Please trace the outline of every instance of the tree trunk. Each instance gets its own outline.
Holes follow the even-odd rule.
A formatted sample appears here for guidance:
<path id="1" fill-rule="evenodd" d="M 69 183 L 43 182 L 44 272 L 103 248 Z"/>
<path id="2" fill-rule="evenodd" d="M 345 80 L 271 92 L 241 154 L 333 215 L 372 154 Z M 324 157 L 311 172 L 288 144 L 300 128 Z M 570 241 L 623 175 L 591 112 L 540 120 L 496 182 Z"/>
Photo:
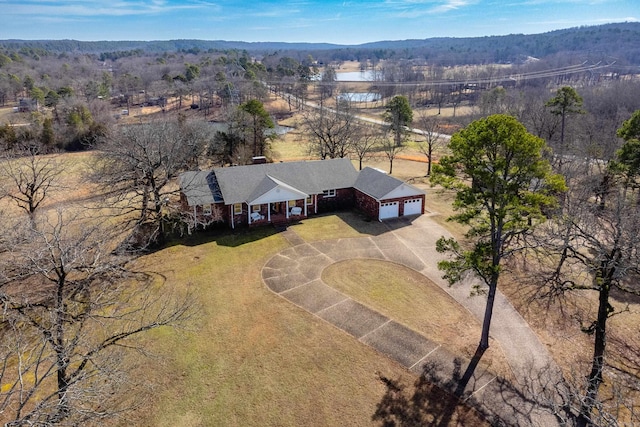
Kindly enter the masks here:
<path id="1" fill-rule="evenodd" d="M 253 116 L 253 138 L 254 156 L 258 156 L 260 155 L 258 149 L 258 133 L 257 116 Z"/>
<path id="2" fill-rule="evenodd" d="M 596 276 L 596 280 L 600 279 L 604 281 L 599 288 L 599 302 L 597 319 L 594 325 L 594 331 L 595 339 L 591 370 L 588 377 L 586 394 L 581 406 L 578 422 L 578 426 L 586 426 L 590 424 L 591 415 L 598 397 L 599 387 L 603 380 L 602 376 L 604 365 L 604 361 L 606 346 L 606 324 L 612 309 L 609 303 L 609 297 L 612 278 L 616 270 L 615 265 L 619 257 L 614 249 L 613 256 L 608 260 L 604 260 L 601 265 L 599 275 Z"/>
<path id="3" fill-rule="evenodd" d="M 56 365 L 57 393 L 58 399 L 56 411 L 51 420 L 54 424 L 60 422 L 68 416 L 69 412 L 69 405 L 67 396 L 69 384 L 66 370 L 68 362 L 65 345 L 65 332 L 64 324 L 65 312 L 64 293 L 66 278 L 64 272 L 58 271 L 59 276 L 56 295 L 55 320 L 55 327 L 54 350 L 56 354 Z"/>
<path id="4" fill-rule="evenodd" d="M 147 180 L 145 178 L 143 185 L 144 186 L 143 190 L 143 194 L 142 207 L 140 216 L 139 223 L 143 223 L 147 218 L 148 214 L 148 206 L 150 195 L 149 191 L 149 187 L 147 183 Z"/>
<path id="5" fill-rule="evenodd" d="M 492 314 L 497 288 L 497 276 L 492 282 L 489 288 L 483 323 L 482 328 L 481 339 L 479 344 L 480 350 L 485 350 L 489 348 L 489 338 L 490 326 L 492 318 Z"/>

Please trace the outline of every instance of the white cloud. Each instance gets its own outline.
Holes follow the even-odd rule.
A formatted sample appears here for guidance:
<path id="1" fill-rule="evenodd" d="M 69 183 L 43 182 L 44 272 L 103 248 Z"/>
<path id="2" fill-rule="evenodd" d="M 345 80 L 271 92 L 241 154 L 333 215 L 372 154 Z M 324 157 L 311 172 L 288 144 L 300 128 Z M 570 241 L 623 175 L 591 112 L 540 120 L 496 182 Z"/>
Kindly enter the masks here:
<path id="1" fill-rule="evenodd" d="M 460 9 L 476 4 L 480 0 L 386 0 L 385 5 L 391 10 L 393 17 L 408 18 L 418 18 L 426 15 L 441 14 Z"/>
<path id="2" fill-rule="evenodd" d="M 78 17 L 99 16 L 120 16 L 150 14 L 160 14 L 192 9 L 209 8 L 220 9 L 215 3 L 203 1 L 196 1 L 180 4 L 172 4 L 165 0 L 133 1 L 86 0 L 80 1 L 73 0 L 67 1 L 45 0 L 25 0 L 27 1 L 15 2 L 11 1 L 1 2 L 5 15 L 25 15 L 32 16 L 65 17 L 74 16 Z"/>

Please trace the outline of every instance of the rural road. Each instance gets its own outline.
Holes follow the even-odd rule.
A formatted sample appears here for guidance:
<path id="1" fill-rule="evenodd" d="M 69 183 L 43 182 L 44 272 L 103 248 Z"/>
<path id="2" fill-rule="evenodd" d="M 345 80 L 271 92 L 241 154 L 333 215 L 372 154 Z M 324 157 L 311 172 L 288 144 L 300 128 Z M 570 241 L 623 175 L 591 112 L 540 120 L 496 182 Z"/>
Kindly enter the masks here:
<path id="1" fill-rule="evenodd" d="M 322 107 L 316 103 L 314 103 L 304 100 L 300 99 L 294 95 L 288 93 L 285 95 L 277 95 L 284 99 L 294 100 L 299 103 L 311 108 L 318 109 L 322 108 L 331 112 L 335 114 L 335 109 L 329 107 L 323 106 Z M 357 120 L 368 123 L 373 124 L 380 126 L 386 126 L 389 124 L 382 120 L 358 115 L 352 116 Z M 451 136 L 447 134 L 433 132 L 433 137 L 438 138 L 445 140 L 450 140 Z M 415 134 L 421 135 L 425 135 L 426 132 L 420 129 L 416 128 L 410 128 L 409 131 Z M 275 94 L 276 94 L 273 88 L 268 85 L 265 86 Z"/>

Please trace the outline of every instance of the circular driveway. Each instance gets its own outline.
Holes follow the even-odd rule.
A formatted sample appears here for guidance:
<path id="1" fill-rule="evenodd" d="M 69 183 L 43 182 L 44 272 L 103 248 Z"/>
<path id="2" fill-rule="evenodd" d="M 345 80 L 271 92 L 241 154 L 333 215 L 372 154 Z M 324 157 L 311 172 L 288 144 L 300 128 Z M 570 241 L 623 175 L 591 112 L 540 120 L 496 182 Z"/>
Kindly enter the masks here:
<path id="1" fill-rule="evenodd" d="M 468 361 L 451 353 L 422 335 L 365 306 L 327 285 L 321 279 L 322 271 L 332 263 L 353 258 L 370 258 L 398 263 L 420 272 L 443 289 L 482 322 L 486 298 L 470 295 L 471 281 L 450 286 L 441 278 L 442 274 L 437 267 L 437 262 L 444 257 L 435 251 L 435 242 L 442 236 L 449 236 L 448 232 L 425 215 L 417 217 L 400 218 L 384 222 L 389 231 L 376 236 L 328 240 L 309 243 L 305 242 L 290 228 L 283 232 L 292 245 L 271 258 L 262 269 L 262 277 L 266 285 L 277 294 L 337 327 L 415 372 L 420 374 L 426 366 L 437 366 L 436 375 L 444 383 L 456 377 L 455 366 L 468 366 Z M 503 295 L 498 292 L 493 311 L 491 337 L 500 344 L 518 383 L 524 384 L 529 374 L 553 366 L 553 361 L 546 349 L 524 320 Z M 466 388 L 466 393 L 478 399 L 481 392 L 484 403 L 497 409 L 501 407 L 500 416 L 514 419 L 520 425 L 530 425 L 534 420 L 541 425 L 556 425 L 555 419 L 535 410 L 530 402 L 495 402 L 495 395 L 505 396 L 494 375 L 489 372 L 478 368 L 474 372 Z M 519 413 L 507 415 L 504 410 Z"/>

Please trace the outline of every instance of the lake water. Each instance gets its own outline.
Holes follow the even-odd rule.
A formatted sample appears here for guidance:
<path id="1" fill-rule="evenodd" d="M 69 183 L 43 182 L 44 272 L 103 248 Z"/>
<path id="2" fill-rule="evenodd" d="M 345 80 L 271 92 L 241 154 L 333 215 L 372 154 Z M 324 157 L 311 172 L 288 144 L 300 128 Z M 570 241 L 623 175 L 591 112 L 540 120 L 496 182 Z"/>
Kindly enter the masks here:
<path id="1" fill-rule="evenodd" d="M 336 80 L 344 82 L 361 82 L 374 81 L 374 72 L 371 70 L 365 70 L 367 71 L 345 72 L 336 72 Z"/>
<path id="2" fill-rule="evenodd" d="M 367 92 L 362 93 L 356 92 L 346 92 L 338 95 L 338 100 L 346 100 L 352 102 L 373 102 L 381 100 L 381 95 L 377 93 Z"/>

